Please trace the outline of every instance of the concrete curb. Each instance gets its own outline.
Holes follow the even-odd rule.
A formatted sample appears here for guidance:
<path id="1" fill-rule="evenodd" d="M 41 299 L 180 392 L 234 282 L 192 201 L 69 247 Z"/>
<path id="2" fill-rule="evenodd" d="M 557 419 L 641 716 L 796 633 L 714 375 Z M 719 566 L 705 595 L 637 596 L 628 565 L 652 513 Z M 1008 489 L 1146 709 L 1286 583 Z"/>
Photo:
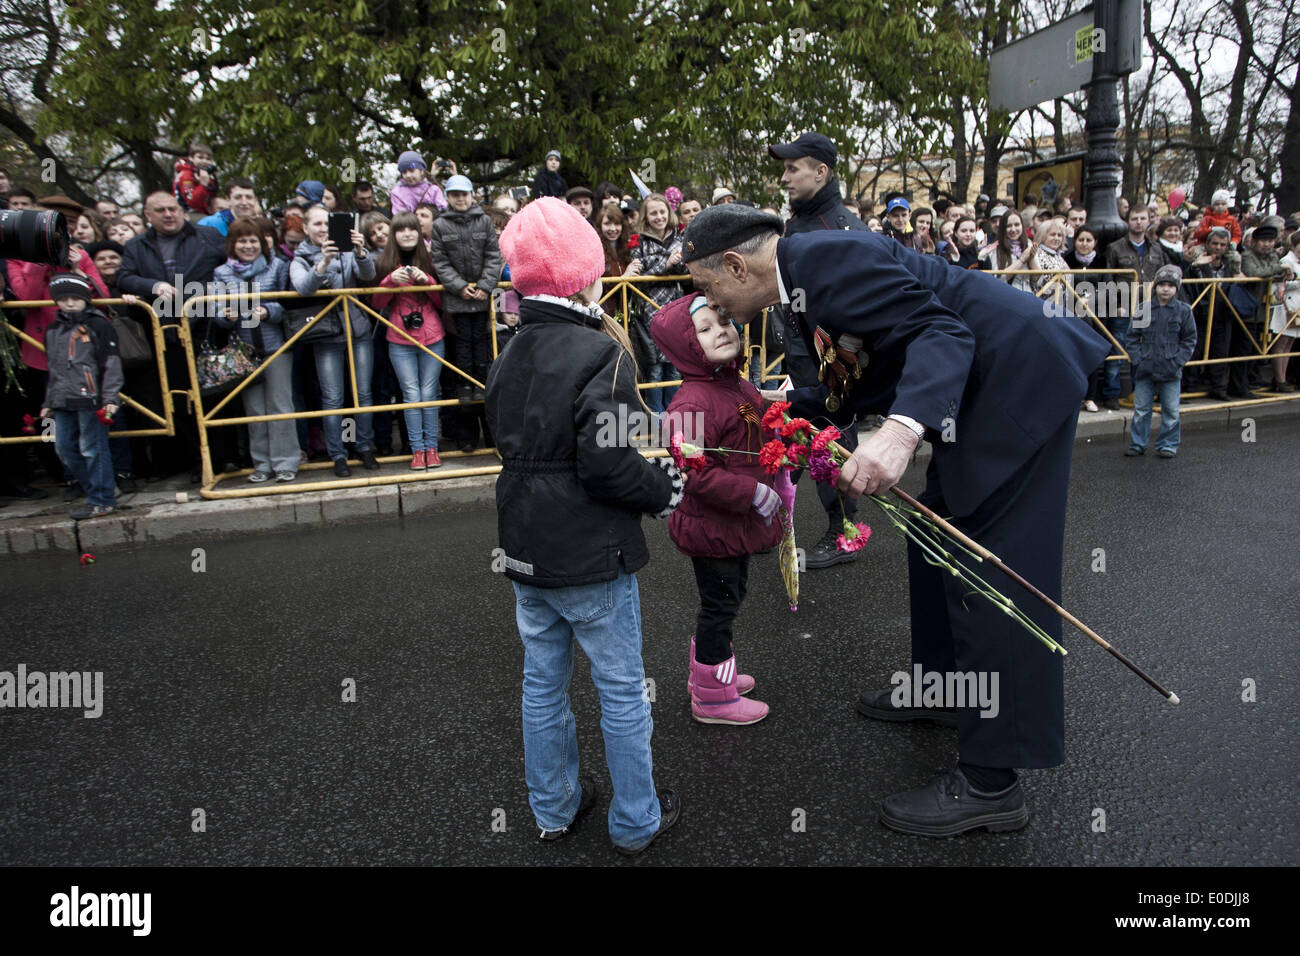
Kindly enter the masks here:
<path id="1" fill-rule="evenodd" d="M 48 552 L 93 553 L 188 538 L 255 534 L 396 516 L 421 515 L 493 507 L 495 502 L 495 475 L 235 499 L 207 500 L 192 492 L 188 502 L 160 500 L 125 507 L 111 517 L 82 522 L 47 513 L 7 517 L 0 509 L 0 558 Z M 1184 433 L 1216 428 L 1241 428 L 1244 418 L 1262 419 L 1300 415 L 1300 401 L 1187 413 L 1183 418 Z M 1081 413 L 1075 441 L 1085 443 L 1113 439 L 1118 447 L 1125 441 L 1133 411 L 1124 408 L 1117 412 Z M 923 444 L 914 459 L 918 465 L 930 459 L 929 444 Z M 174 492 L 158 492 L 150 498 L 176 497 Z"/>

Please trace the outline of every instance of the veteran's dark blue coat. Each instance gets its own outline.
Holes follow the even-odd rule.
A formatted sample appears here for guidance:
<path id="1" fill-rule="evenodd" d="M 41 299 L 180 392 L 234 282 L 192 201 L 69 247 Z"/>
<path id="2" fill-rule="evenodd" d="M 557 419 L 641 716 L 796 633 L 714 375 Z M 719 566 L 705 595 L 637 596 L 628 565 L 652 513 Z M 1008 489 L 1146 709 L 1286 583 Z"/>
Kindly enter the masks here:
<path id="1" fill-rule="evenodd" d="M 849 399 L 857 413 L 904 414 L 926 425 L 946 504 L 954 515 L 969 514 L 1026 462 L 1076 412 L 1087 389 L 1087 377 L 1109 351 L 1109 343 L 1076 319 L 1047 316 L 1039 299 L 980 272 L 954 269 L 936 257 L 919 255 L 881 234 L 852 231 L 819 231 L 782 238 L 776 249 L 783 286 L 797 306 L 796 292 L 802 291 L 805 311 L 796 317 L 813 321 L 834 338 L 845 332 L 861 337 L 868 362 Z M 799 322 L 811 350 L 811 329 Z M 793 393 L 817 392 L 816 386 Z"/>

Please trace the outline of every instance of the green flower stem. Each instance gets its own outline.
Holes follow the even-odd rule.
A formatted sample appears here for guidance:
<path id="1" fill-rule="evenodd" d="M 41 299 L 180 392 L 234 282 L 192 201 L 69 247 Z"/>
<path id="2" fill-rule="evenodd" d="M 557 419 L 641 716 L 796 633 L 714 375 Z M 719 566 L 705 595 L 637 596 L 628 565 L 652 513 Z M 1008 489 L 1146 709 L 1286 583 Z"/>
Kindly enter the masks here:
<path id="1" fill-rule="evenodd" d="M 917 545 L 928 564 L 945 569 L 971 587 L 973 593 L 978 594 L 998 606 L 1026 630 L 1051 650 L 1066 655 L 1067 651 L 1009 599 L 1003 595 L 959 561 L 934 540 L 937 530 L 923 515 L 911 509 L 902 509 L 888 502 L 881 509 L 897 530 Z M 924 523 L 928 527 L 916 528 L 897 514 L 902 514 Z M 876 496 L 869 496 L 880 506 L 881 500 Z"/>

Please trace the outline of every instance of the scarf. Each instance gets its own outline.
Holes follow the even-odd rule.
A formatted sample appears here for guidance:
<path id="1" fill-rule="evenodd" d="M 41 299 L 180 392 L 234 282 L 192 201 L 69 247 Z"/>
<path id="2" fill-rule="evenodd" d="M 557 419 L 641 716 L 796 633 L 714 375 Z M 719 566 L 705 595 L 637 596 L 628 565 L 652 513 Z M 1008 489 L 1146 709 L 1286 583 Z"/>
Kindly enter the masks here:
<path id="1" fill-rule="evenodd" d="M 269 266 L 264 256 L 260 253 L 257 258 L 251 262 L 246 263 L 233 258 L 228 258 L 226 264 L 239 280 L 249 281 L 267 270 Z"/>
<path id="2" fill-rule="evenodd" d="M 1097 255 L 1097 251 L 1095 248 L 1092 252 L 1086 255 L 1074 250 L 1074 257 L 1081 265 L 1086 266 L 1090 265 Z"/>

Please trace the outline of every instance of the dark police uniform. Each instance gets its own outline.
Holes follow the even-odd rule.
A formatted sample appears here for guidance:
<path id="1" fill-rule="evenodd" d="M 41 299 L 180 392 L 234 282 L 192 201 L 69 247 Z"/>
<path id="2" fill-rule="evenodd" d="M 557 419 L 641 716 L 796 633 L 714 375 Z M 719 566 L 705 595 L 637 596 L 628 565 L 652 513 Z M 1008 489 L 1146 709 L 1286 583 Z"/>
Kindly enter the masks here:
<path id="1" fill-rule="evenodd" d="M 934 451 L 921 500 L 989 549 L 1055 601 L 1060 599 L 1064 526 L 1070 462 L 1079 403 L 1086 391 L 1088 374 L 1108 354 L 1108 342 L 1081 323 L 1045 315 L 1040 300 L 980 272 L 954 269 L 936 257 L 918 255 L 888 237 L 868 232 L 822 231 L 779 239 L 777 258 L 782 303 L 789 303 L 794 290 L 801 291 L 806 309 L 797 315 L 807 346 L 815 356 L 812 322 L 836 341 L 845 333 L 860 339 L 861 373 L 843 397 L 857 415 L 899 414 L 923 424 Z M 1063 662 L 995 606 L 979 597 L 965 599 L 965 587 L 948 573 L 928 565 L 909 542 L 913 661 L 928 671 L 997 672 L 1000 678 L 998 716 L 985 719 L 974 706 L 958 710 L 960 760 L 985 767 L 1032 768 L 1056 766 L 1064 761 Z M 1060 618 L 994 569 L 973 564 L 973 570 L 1008 597 L 1056 639 L 1062 634 Z"/>

